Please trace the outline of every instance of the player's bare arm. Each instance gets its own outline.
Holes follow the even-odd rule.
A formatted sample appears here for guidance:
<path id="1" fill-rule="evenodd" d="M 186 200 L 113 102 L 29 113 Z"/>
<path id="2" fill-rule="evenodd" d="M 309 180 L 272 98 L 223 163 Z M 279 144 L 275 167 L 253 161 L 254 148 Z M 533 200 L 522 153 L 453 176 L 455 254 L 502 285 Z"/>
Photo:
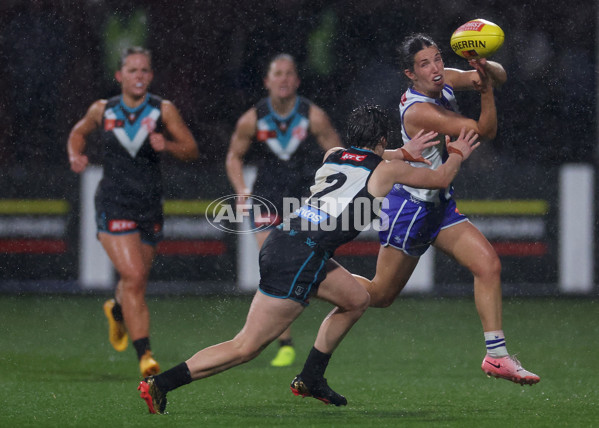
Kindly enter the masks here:
<path id="1" fill-rule="evenodd" d="M 98 100 L 91 105 L 82 119 L 77 122 L 70 132 L 67 143 L 67 149 L 71 170 L 77 173 L 84 171 L 89 162 L 88 157 L 84 154 L 86 145 L 86 137 L 101 126 L 102 117 L 106 104 L 106 100 Z"/>
<path id="2" fill-rule="evenodd" d="M 469 61 L 469 64 L 475 69 L 471 70 L 462 70 L 450 68 L 445 68 L 445 77 L 447 81 L 456 91 L 475 90 L 475 84 L 480 84 L 480 72 L 488 77 L 493 87 L 497 88 L 504 84 L 507 80 L 507 73 L 501 64 L 494 61 L 490 61 L 482 57 L 481 59 Z"/>
<path id="3" fill-rule="evenodd" d="M 462 128 L 458 138 L 452 142 L 446 136 L 446 142 L 449 154 L 447 161 L 435 170 L 424 168 L 416 168 L 397 160 L 381 163 L 375 170 L 369 183 L 369 192 L 376 197 L 381 197 L 387 194 L 395 183 L 400 183 L 415 187 L 433 189 L 443 189 L 448 187 L 458 173 L 461 163 L 468 158 L 473 151 L 481 145 L 477 142 L 478 136 L 474 131 Z"/>
<path id="4" fill-rule="evenodd" d="M 415 104 L 408 109 L 404 116 L 405 129 L 409 136 L 417 134 L 422 129 L 427 130 L 434 130 L 441 134 L 453 136 L 459 135 L 461 128 L 472 129 L 482 138 L 491 139 L 495 137 L 497 130 L 497 119 L 496 108 L 492 90 L 485 93 L 481 93 L 481 112 L 478 120 L 471 119 L 437 105 L 429 103 L 419 103 Z"/>
<path id="5" fill-rule="evenodd" d="M 152 132 L 150 135 L 150 143 L 157 152 L 166 151 L 175 157 L 180 160 L 187 161 L 197 159 L 199 155 L 197 144 L 191 132 L 183 120 L 177 108 L 169 101 L 163 100 L 161 106 L 162 119 L 165 125 L 166 133 L 160 133 Z"/>
<path id="6" fill-rule="evenodd" d="M 309 115 L 310 125 L 310 132 L 315 136 L 318 143 L 322 149 L 326 151 L 334 147 L 342 146 L 341 140 L 337 132 L 333 126 L 327 114 L 320 108 L 313 104 L 310 107 Z"/>
<path id="7" fill-rule="evenodd" d="M 243 177 L 243 160 L 250 147 L 253 138 L 256 134 L 257 130 L 257 113 L 254 107 L 242 115 L 239 119 L 231 138 L 229 147 L 226 158 L 226 170 L 228 178 L 236 194 L 245 195 L 249 194 L 249 190 Z"/>

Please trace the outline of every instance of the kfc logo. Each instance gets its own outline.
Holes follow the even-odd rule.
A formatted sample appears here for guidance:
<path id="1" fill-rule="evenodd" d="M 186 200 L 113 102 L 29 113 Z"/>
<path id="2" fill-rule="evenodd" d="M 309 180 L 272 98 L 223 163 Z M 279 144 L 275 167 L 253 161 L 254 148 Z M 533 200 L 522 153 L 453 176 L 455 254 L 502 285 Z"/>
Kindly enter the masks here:
<path id="1" fill-rule="evenodd" d="M 116 120 L 117 119 L 105 119 L 104 126 L 105 131 L 110 131 L 115 128 Z"/>
<path id="2" fill-rule="evenodd" d="M 257 140 L 260 141 L 265 141 L 271 138 L 276 138 L 277 136 L 276 131 L 270 130 L 259 130 L 256 135 Z"/>
<path id="3" fill-rule="evenodd" d="M 359 155 L 346 152 L 345 151 L 341 157 L 342 160 L 352 160 L 357 162 L 361 162 L 368 156 L 366 155 Z"/>
<path id="4" fill-rule="evenodd" d="M 111 118 L 106 118 L 104 124 L 104 130 L 106 131 L 110 131 L 116 128 L 122 128 L 124 125 L 124 121 L 122 120 Z"/>
<path id="5" fill-rule="evenodd" d="M 137 225 L 136 222 L 129 220 L 110 220 L 108 224 L 108 230 L 111 232 L 121 232 L 128 231 L 136 229 Z"/>

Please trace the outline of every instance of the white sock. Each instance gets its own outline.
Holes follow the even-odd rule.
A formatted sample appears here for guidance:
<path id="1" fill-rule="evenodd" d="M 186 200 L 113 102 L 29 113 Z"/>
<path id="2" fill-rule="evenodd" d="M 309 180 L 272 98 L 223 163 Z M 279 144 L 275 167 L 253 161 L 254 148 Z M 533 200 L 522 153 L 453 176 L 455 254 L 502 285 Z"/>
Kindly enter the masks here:
<path id="1" fill-rule="evenodd" d="M 485 342 L 486 342 L 487 354 L 494 358 L 500 358 L 509 355 L 507 351 L 504 334 L 502 330 L 494 331 L 484 332 Z"/>

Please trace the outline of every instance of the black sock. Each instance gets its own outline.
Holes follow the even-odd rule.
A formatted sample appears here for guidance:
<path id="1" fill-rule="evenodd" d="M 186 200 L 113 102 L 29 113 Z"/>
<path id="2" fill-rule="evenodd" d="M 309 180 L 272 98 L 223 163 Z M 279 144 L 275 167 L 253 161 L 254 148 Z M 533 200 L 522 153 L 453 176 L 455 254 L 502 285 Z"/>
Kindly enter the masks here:
<path id="1" fill-rule="evenodd" d="M 115 321 L 123 321 L 122 307 L 115 299 L 115 304 L 112 309 L 112 315 Z"/>
<path id="2" fill-rule="evenodd" d="M 138 339 L 134 341 L 133 340 L 133 345 L 135 348 L 137 353 L 138 359 L 139 360 L 144 355 L 147 350 L 151 350 L 149 339 L 148 337 L 143 337 L 145 338 Z"/>
<path id="3" fill-rule="evenodd" d="M 309 383 L 312 381 L 316 381 L 324 377 L 324 373 L 328 365 L 331 355 L 323 353 L 313 347 L 310 352 L 307 358 L 302 371 L 300 375 L 303 379 Z"/>
<path id="4" fill-rule="evenodd" d="M 293 346 L 293 342 L 292 338 L 288 338 L 290 339 L 283 339 L 279 340 L 279 343 L 280 347 L 287 346 Z"/>
<path id="5" fill-rule="evenodd" d="M 156 385 L 161 391 L 165 393 L 192 382 L 191 374 L 185 362 L 180 364 L 158 375 L 154 376 L 154 381 Z"/>

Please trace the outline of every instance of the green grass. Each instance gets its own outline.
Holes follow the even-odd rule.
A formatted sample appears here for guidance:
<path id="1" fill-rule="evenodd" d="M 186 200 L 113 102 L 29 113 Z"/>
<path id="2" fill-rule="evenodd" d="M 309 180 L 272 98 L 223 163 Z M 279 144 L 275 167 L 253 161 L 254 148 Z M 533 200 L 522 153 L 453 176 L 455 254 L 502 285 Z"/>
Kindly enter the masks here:
<path id="1" fill-rule="evenodd" d="M 0 427 L 111 427 L 131 426 L 156 427 L 359 427 L 363 426 L 440 427 L 599 427 L 599 342 L 598 301 L 587 299 L 506 299 L 504 303 L 504 326 L 510 351 L 517 353 L 525 366 L 542 377 L 540 384 L 531 387 L 486 377 L 479 368 L 485 349 L 481 330 L 472 299 L 432 299 L 402 298 L 389 309 L 370 309 L 344 340 L 332 359 L 326 375 L 331 386 L 348 397 L 348 407 L 338 408 L 291 395 L 288 385 L 293 376 L 300 371 L 320 322 L 331 306 L 315 300 L 292 328 L 299 356 L 293 367 L 275 370 L 267 366 L 276 349 L 274 344 L 252 362 L 169 393 L 168 415 L 149 415 L 136 390 L 140 378 L 132 346 L 122 353 L 114 352 L 108 343 L 106 324 L 101 308 L 102 296 L 0 296 Z M 149 299 L 153 324 L 152 345 L 163 370 L 183 361 L 199 349 L 233 337 L 244 322 L 250 297 L 162 297 Z"/>

